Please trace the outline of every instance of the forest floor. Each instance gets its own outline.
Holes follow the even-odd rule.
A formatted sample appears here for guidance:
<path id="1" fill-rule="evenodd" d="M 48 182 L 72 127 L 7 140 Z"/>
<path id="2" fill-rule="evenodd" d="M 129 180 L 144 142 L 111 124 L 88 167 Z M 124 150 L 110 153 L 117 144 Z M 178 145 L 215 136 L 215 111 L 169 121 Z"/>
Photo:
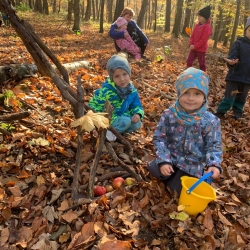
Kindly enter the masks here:
<path id="1" fill-rule="evenodd" d="M 250 152 L 250 115 L 249 100 L 247 101 L 243 118 L 237 121 L 231 118 L 231 114 L 221 121 L 223 137 L 223 174 L 212 185 L 217 194 L 217 200 L 209 203 L 205 211 L 197 216 L 189 216 L 181 211 L 177 195 L 165 190 L 164 185 L 149 176 L 146 169 L 147 162 L 153 159 L 154 153 L 152 138 L 154 129 L 163 110 L 173 102 L 176 95 L 175 88 L 176 76 L 185 69 L 185 61 L 188 54 L 188 37 L 184 36 L 177 39 L 169 33 L 146 31 L 151 44 L 146 51 L 146 56 L 152 60 L 152 64 L 139 64 L 131 60 L 132 80 L 139 92 L 145 112 L 145 118 L 141 130 L 126 137 L 132 146 L 134 153 L 133 157 L 128 156 L 122 144 L 115 142 L 111 143 L 120 159 L 142 176 L 143 182 L 137 183 L 131 187 L 123 187 L 88 203 L 75 206 L 72 201 L 70 189 L 73 177 L 77 144 L 77 133 L 69 126 L 74 119 L 70 104 L 63 99 L 51 79 L 47 77 L 36 76 L 24 79 L 20 82 L 9 81 L 1 85 L 1 90 L 3 94 L 0 109 L 1 115 L 28 110 L 32 113 L 30 117 L 10 124 L 2 123 L 2 127 L 12 132 L 8 135 L 0 134 L 0 246 L 0 250 L 15 249 L 99 249 L 104 250 L 151 249 L 155 250 L 174 249 L 186 250 L 191 249 L 250 249 L 250 183 L 249 176 Z M 89 69 L 80 69 L 70 74 L 70 86 L 76 90 L 77 76 L 81 75 L 87 103 L 95 89 L 99 88 L 107 75 L 105 68 L 106 62 L 115 52 L 113 41 L 108 35 L 109 24 L 105 26 L 105 31 L 101 35 L 97 23 L 82 23 L 82 35 L 74 34 L 64 19 L 54 16 L 42 16 L 32 13 L 20 13 L 20 17 L 29 21 L 39 36 L 63 64 L 84 60 L 92 63 Z M 209 111 L 214 112 L 224 93 L 227 67 L 221 58 L 227 55 L 228 49 L 219 44 L 217 49 L 212 49 L 213 41 L 209 41 L 207 60 L 207 72 L 210 76 Z M 0 66 L 34 62 L 12 27 L 0 27 Z M 96 184 L 103 185 L 111 184 L 113 179 L 122 173 L 124 179 L 128 176 L 104 149 L 97 168 Z M 89 133 L 83 133 L 84 147 L 82 153 L 80 185 L 87 185 L 89 177 L 89 170 L 95 154 L 95 145 Z M 163 56 L 163 61 L 159 64 L 154 57 L 160 52 Z M 166 56 L 162 51 L 164 46 L 170 46 L 170 53 Z M 88 197 L 83 189 L 81 194 L 83 198 Z"/>

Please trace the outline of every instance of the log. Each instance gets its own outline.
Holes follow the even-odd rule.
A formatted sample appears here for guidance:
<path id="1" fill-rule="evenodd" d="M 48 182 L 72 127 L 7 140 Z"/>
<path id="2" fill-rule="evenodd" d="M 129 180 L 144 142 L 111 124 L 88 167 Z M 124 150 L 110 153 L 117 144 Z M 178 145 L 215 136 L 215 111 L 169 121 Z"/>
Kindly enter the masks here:
<path id="1" fill-rule="evenodd" d="M 34 76 L 38 73 L 38 69 L 36 65 L 34 64 L 11 64 L 4 66 L 0 66 L 0 84 L 4 83 L 6 81 L 13 80 L 17 81 L 17 82 L 22 80 L 22 79 Z M 66 70 L 68 74 L 70 74 L 80 68 L 86 68 L 86 70 L 89 66 L 89 62 L 85 61 L 76 61 L 78 62 L 74 62 L 63 64 L 62 65 Z M 55 70 L 57 69 L 57 65 L 52 65 L 52 66 Z"/>

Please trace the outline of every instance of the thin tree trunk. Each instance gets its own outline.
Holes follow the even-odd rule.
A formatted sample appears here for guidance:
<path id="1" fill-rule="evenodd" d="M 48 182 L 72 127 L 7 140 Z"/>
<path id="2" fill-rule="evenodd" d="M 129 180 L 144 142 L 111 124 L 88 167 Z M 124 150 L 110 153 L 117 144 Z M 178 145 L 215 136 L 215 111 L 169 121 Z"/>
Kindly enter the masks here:
<path id="1" fill-rule="evenodd" d="M 236 37 L 236 33 L 239 22 L 240 10 L 241 4 L 241 0 L 237 0 L 237 7 L 235 17 L 233 29 L 232 34 L 230 41 L 230 50 L 232 46 L 232 45 L 234 42 Z"/>

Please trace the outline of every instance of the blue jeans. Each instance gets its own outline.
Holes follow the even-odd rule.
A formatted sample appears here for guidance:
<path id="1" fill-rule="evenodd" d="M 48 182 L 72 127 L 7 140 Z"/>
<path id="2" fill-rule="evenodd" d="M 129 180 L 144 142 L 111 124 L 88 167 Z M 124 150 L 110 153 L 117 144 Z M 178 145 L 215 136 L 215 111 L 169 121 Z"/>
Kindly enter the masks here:
<path id="1" fill-rule="evenodd" d="M 125 116 L 121 116 L 116 119 L 115 119 L 111 125 L 120 133 L 129 133 L 134 131 L 140 128 L 142 123 L 141 121 L 134 123 L 131 121 L 131 117 Z"/>

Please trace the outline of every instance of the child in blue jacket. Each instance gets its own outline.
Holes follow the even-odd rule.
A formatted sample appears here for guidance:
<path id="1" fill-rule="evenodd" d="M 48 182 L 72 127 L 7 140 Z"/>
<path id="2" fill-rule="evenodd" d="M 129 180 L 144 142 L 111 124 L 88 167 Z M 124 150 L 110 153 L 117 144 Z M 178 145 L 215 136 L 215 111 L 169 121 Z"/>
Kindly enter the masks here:
<path id="1" fill-rule="evenodd" d="M 234 42 L 231 50 L 229 54 L 228 58 L 225 59 L 227 63 L 229 70 L 226 76 L 226 87 L 224 99 L 220 103 L 218 107 L 215 115 L 221 119 L 225 116 L 226 112 L 232 108 L 234 114 L 234 118 L 238 119 L 242 117 L 244 108 L 250 88 L 250 17 L 248 17 L 245 27 L 244 31 L 245 33 L 244 37 L 240 37 Z"/>
<path id="2" fill-rule="evenodd" d="M 142 123 L 141 121 L 144 116 L 144 111 L 137 90 L 131 82 L 130 80 L 131 72 L 130 66 L 126 58 L 119 55 L 113 55 L 109 60 L 106 67 L 109 75 L 109 77 L 103 84 L 101 88 L 96 90 L 93 97 L 90 100 L 88 105 L 92 108 L 97 112 L 103 112 L 106 99 L 110 102 L 114 109 L 112 115 L 110 123 L 119 133 L 128 133 L 138 129 L 141 127 Z"/>
<path id="3" fill-rule="evenodd" d="M 207 111 L 207 101 L 209 78 L 204 71 L 190 67 L 179 75 L 176 82 L 176 86 L 178 99 L 174 104 L 164 111 L 156 128 L 153 138 L 156 154 L 156 158 L 148 164 L 148 170 L 153 176 L 160 179 L 173 190 L 180 194 L 181 188 L 181 183 L 180 178 L 185 175 L 200 178 L 206 170 L 213 173 L 212 177 L 217 178 L 220 174 L 222 170 L 220 165 L 222 160 L 222 145 L 220 120 L 211 113 Z"/>

